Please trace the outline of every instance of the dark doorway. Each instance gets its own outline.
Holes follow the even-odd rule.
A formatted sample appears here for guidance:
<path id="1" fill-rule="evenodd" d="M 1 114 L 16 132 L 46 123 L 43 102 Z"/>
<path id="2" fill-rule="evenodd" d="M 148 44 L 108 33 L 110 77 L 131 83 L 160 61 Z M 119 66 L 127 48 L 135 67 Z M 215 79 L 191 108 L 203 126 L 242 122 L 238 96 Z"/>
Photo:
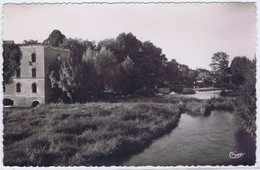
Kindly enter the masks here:
<path id="1" fill-rule="evenodd" d="M 3 99 L 3 105 L 6 106 L 13 106 L 14 104 L 13 100 L 9 99 Z"/>
<path id="2" fill-rule="evenodd" d="M 36 101 L 32 102 L 32 105 L 30 106 L 35 107 L 40 103 L 38 101 Z"/>

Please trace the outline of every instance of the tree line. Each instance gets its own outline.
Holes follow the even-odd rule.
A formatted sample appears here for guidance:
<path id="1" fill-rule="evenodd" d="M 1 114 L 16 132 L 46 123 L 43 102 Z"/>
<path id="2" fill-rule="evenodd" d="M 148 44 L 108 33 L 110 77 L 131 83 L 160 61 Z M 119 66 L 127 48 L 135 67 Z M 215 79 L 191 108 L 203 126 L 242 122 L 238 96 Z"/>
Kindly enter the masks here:
<path id="1" fill-rule="evenodd" d="M 97 43 L 92 41 L 68 38 L 58 30 L 54 30 L 47 39 L 43 41 L 43 44 L 62 48 L 70 49 L 70 58 L 65 61 L 57 61 L 50 66 L 50 71 L 49 80 L 54 92 L 54 101 L 80 102 L 89 101 L 95 98 L 103 97 L 104 91 L 109 91 L 116 95 L 129 95 L 138 93 L 148 95 L 152 93 L 154 89 L 182 83 L 187 87 L 193 87 L 198 75 L 199 71 L 190 69 L 187 65 L 180 64 L 175 60 L 167 61 L 166 57 L 162 52 L 161 48 L 155 46 L 152 42 L 148 41 L 142 42 L 135 37 L 132 33 L 121 33 L 114 39 L 106 39 Z M 212 77 L 216 79 L 215 84 L 233 83 L 237 87 L 243 84 L 247 81 L 248 67 L 253 62 L 245 57 L 234 57 L 229 68 L 229 55 L 223 52 L 217 52 L 212 57 L 212 61 L 210 65 L 213 71 Z M 21 53 L 17 44 L 3 44 L 4 49 L 3 56 L 4 57 L 3 72 L 4 84 L 8 82 L 13 73 L 20 66 Z M 28 45 L 40 43 L 35 40 L 26 40 L 22 43 Z M 178 91 L 177 88 L 172 90 Z"/>
<path id="2" fill-rule="evenodd" d="M 160 48 L 155 46 L 152 42 L 148 41 L 142 42 L 135 37 L 132 33 L 121 33 L 114 39 L 106 39 L 97 43 L 86 40 L 67 38 L 58 30 L 54 30 L 50 35 L 43 43 L 53 46 L 70 49 L 70 58 L 63 62 L 56 62 L 49 77 L 51 85 L 55 92 L 55 96 L 60 96 L 59 100 L 65 100 L 68 102 L 82 102 L 92 100 L 95 98 L 101 98 L 105 91 L 109 91 L 116 95 L 127 95 L 136 94 L 151 95 L 155 88 L 164 87 L 168 84 L 174 84 L 181 80 L 185 82 L 188 86 L 192 87 L 196 77 L 196 71 L 189 68 L 188 66 L 177 63 L 176 60 L 167 61 L 167 59 Z"/>

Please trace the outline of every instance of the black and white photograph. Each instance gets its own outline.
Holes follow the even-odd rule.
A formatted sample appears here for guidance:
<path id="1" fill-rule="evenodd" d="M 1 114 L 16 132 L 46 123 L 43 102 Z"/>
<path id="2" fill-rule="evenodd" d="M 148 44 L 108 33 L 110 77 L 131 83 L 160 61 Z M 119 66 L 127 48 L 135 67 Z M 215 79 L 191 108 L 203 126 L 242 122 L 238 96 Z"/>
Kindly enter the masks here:
<path id="1" fill-rule="evenodd" d="M 257 163 L 257 102 L 256 74 L 257 70 L 257 2 L 247 2 L 141 2 L 137 3 L 131 2 L 122 3 L 118 2 L 49 3 L 43 2 L 18 3 L 8 2 L 2 4 L 2 90 L 2 163 L 4 167 L 144 167 L 210 166 L 256 167 Z"/>

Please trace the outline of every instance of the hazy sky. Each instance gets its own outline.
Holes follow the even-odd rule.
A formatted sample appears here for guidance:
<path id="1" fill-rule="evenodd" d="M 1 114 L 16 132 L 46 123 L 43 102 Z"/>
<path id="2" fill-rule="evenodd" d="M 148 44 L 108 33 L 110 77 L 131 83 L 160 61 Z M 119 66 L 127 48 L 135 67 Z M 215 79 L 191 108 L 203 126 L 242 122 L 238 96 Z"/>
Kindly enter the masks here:
<path id="1" fill-rule="evenodd" d="M 8 4 L 3 5 L 3 40 L 14 40 L 17 44 L 25 40 L 33 39 L 41 42 L 48 37 L 51 32 L 55 29 L 59 30 L 68 38 L 78 38 L 98 41 L 107 38 L 114 38 L 123 32 L 132 32 L 136 37 L 142 41 L 149 40 L 162 49 L 168 60 L 175 59 L 180 63 L 185 64 L 192 68 L 205 68 L 209 69 L 211 58 L 215 52 L 222 51 L 230 55 L 230 61 L 236 56 L 246 56 L 249 58 L 253 58 L 256 51 L 256 8 L 254 3 L 195 3 L 191 4 L 187 3 L 155 4 L 135 4 L 130 4 L 24 4 L 20 5 Z"/>

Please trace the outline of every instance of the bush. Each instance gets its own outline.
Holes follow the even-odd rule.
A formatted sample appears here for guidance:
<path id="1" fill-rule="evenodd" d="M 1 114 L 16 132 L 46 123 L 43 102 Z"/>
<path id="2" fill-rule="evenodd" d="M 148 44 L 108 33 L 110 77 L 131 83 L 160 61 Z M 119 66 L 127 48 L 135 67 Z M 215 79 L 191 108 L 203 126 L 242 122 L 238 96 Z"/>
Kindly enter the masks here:
<path id="1" fill-rule="evenodd" d="M 183 88 L 182 94 L 195 94 L 195 91 L 191 88 Z"/>
<path id="2" fill-rule="evenodd" d="M 211 99 L 207 102 L 211 105 L 212 105 L 213 108 L 211 108 L 215 110 L 226 111 L 233 111 L 234 109 L 234 99 L 220 98 L 213 98 Z"/>
<path id="3" fill-rule="evenodd" d="M 220 95 L 220 96 L 224 97 L 228 95 L 227 94 L 226 90 L 221 90 Z"/>
<path id="4" fill-rule="evenodd" d="M 148 97 L 156 95 L 155 94 L 155 90 L 151 88 L 147 88 L 149 89 L 144 89 L 136 91 L 135 95 L 139 95 Z"/>

